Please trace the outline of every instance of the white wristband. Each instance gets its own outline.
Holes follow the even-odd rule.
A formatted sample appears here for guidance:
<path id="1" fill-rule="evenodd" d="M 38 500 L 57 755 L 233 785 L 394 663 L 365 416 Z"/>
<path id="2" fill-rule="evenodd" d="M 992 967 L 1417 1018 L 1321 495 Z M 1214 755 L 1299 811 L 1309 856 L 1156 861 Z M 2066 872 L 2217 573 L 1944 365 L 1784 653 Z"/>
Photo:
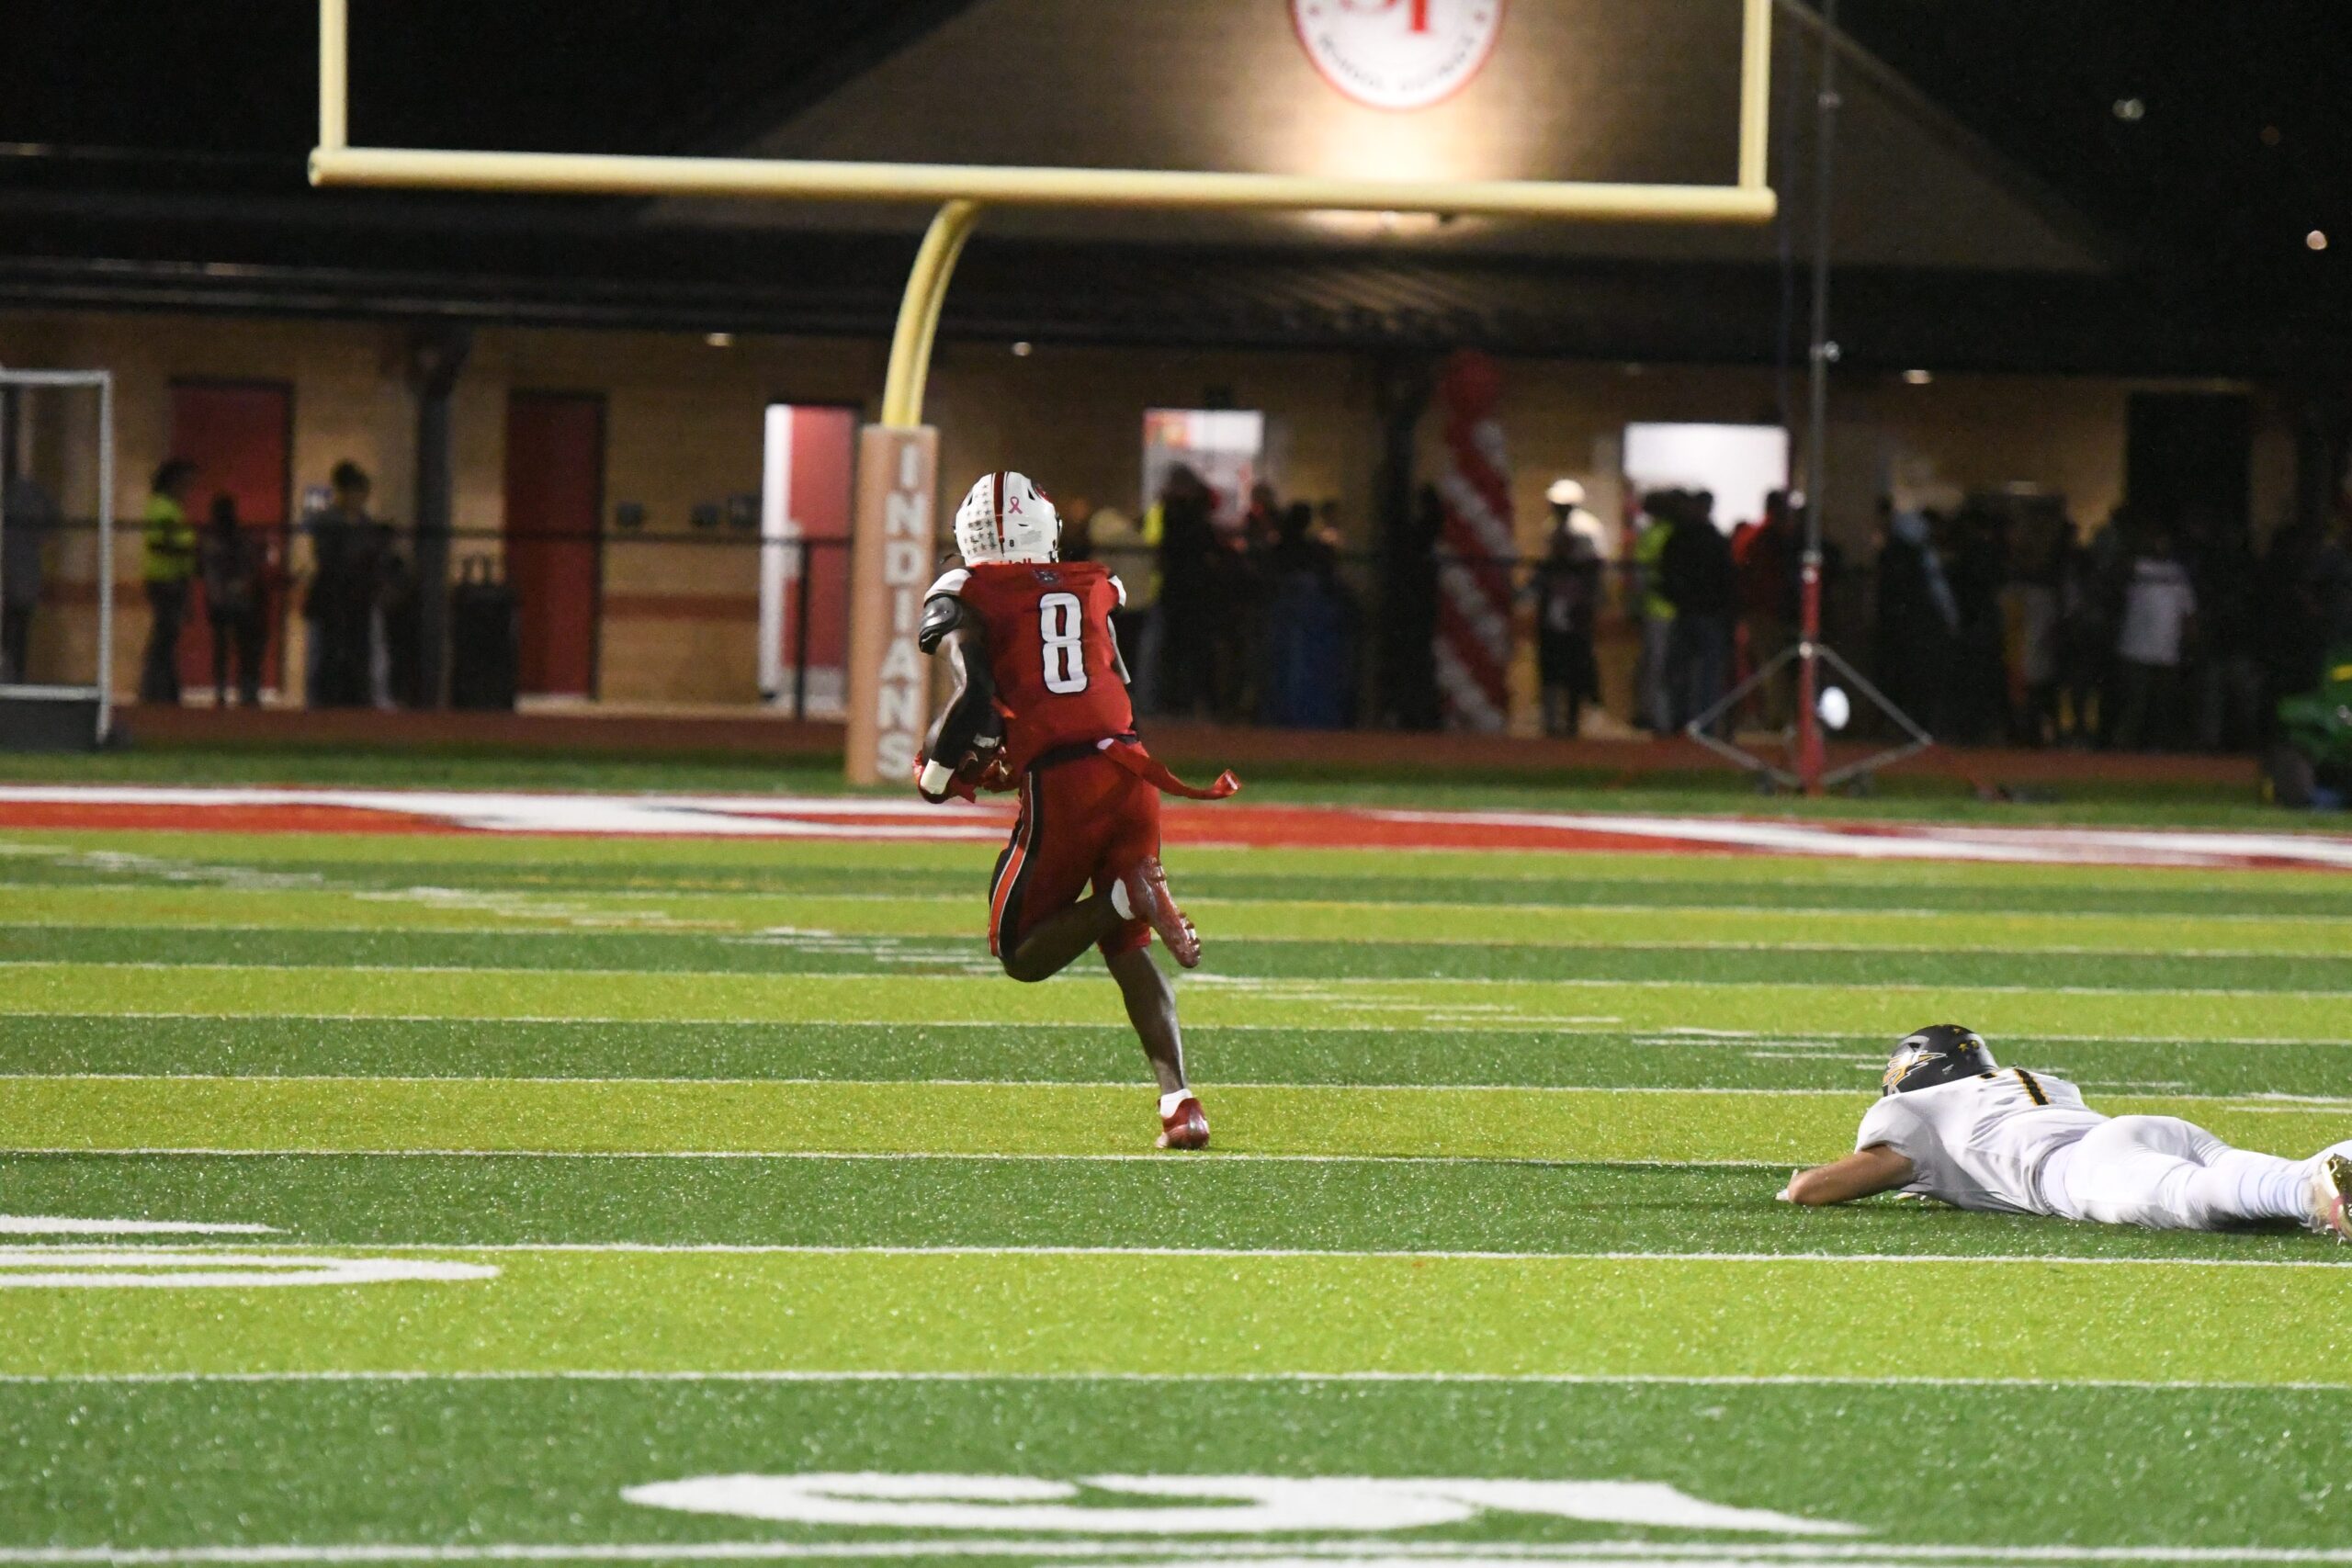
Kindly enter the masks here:
<path id="1" fill-rule="evenodd" d="M 934 759 L 926 761 L 919 781 L 919 788 L 928 795 L 944 795 L 955 775 L 952 769 Z"/>

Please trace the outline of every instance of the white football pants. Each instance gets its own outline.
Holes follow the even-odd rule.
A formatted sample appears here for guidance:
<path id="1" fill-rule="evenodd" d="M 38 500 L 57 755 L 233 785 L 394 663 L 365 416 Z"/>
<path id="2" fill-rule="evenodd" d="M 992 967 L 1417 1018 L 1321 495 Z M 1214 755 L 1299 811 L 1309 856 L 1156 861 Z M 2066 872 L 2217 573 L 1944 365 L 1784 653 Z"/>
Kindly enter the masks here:
<path id="1" fill-rule="evenodd" d="M 2052 1159 L 2056 1169 L 2045 1174 L 2044 1191 L 2062 1200 L 2070 1218 L 2159 1229 L 2215 1230 L 2257 1221 L 2305 1218 L 2309 1164 L 2233 1148 L 2201 1128 L 2178 1118 L 2134 1115 L 2115 1118 L 2095 1128 Z"/>

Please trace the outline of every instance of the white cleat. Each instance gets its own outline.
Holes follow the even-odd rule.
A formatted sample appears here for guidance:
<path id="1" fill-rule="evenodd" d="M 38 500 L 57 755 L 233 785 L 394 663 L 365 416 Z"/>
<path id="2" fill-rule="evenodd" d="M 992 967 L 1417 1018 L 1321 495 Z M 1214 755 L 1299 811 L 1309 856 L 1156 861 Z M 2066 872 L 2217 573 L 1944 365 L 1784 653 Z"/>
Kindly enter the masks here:
<path id="1" fill-rule="evenodd" d="M 2334 1236 L 2338 1242 L 2352 1241 L 2352 1144 L 2324 1152 L 2313 1160 L 2309 1190 L 2309 1206 L 2305 1219 L 2306 1227 L 2319 1234 Z"/>

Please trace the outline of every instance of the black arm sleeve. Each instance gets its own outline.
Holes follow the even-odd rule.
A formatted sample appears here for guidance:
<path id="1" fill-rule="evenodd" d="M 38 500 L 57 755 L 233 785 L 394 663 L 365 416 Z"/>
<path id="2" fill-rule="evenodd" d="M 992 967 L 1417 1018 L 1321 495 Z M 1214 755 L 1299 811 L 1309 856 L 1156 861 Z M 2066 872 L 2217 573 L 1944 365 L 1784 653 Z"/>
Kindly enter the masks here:
<path id="1" fill-rule="evenodd" d="M 935 722 L 924 748 L 924 756 L 952 768 L 957 766 L 984 734 L 1001 740 L 995 720 L 993 681 L 986 647 L 976 621 L 967 617 L 962 624 L 944 630 L 936 646 L 944 649 L 954 687 L 950 699 Z"/>
<path id="2" fill-rule="evenodd" d="M 921 650 L 927 655 L 933 653 L 948 632 L 960 625 L 969 625 L 971 620 L 959 599 L 951 594 L 942 593 L 926 600 L 918 630 L 918 641 Z"/>

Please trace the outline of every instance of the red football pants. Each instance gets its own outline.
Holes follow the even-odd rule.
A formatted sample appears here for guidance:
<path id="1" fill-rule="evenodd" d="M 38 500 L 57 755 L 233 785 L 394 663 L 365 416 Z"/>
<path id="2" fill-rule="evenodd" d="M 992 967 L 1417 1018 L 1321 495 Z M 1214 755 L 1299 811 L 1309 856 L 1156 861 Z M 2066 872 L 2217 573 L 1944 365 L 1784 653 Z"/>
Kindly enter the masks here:
<path id="1" fill-rule="evenodd" d="M 990 953 L 1003 958 L 1039 922 L 1071 906 L 1085 895 L 1089 882 L 1105 890 L 1119 871 L 1159 852 L 1159 791 L 1136 773 L 1100 754 L 1083 755 L 1027 773 L 1020 788 L 1020 811 L 1011 838 L 996 865 L 989 896 Z M 1125 921 L 1098 945 L 1106 958 L 1145 947 L 1151 937 L 1148 924 L 1140 919 Z"/>

